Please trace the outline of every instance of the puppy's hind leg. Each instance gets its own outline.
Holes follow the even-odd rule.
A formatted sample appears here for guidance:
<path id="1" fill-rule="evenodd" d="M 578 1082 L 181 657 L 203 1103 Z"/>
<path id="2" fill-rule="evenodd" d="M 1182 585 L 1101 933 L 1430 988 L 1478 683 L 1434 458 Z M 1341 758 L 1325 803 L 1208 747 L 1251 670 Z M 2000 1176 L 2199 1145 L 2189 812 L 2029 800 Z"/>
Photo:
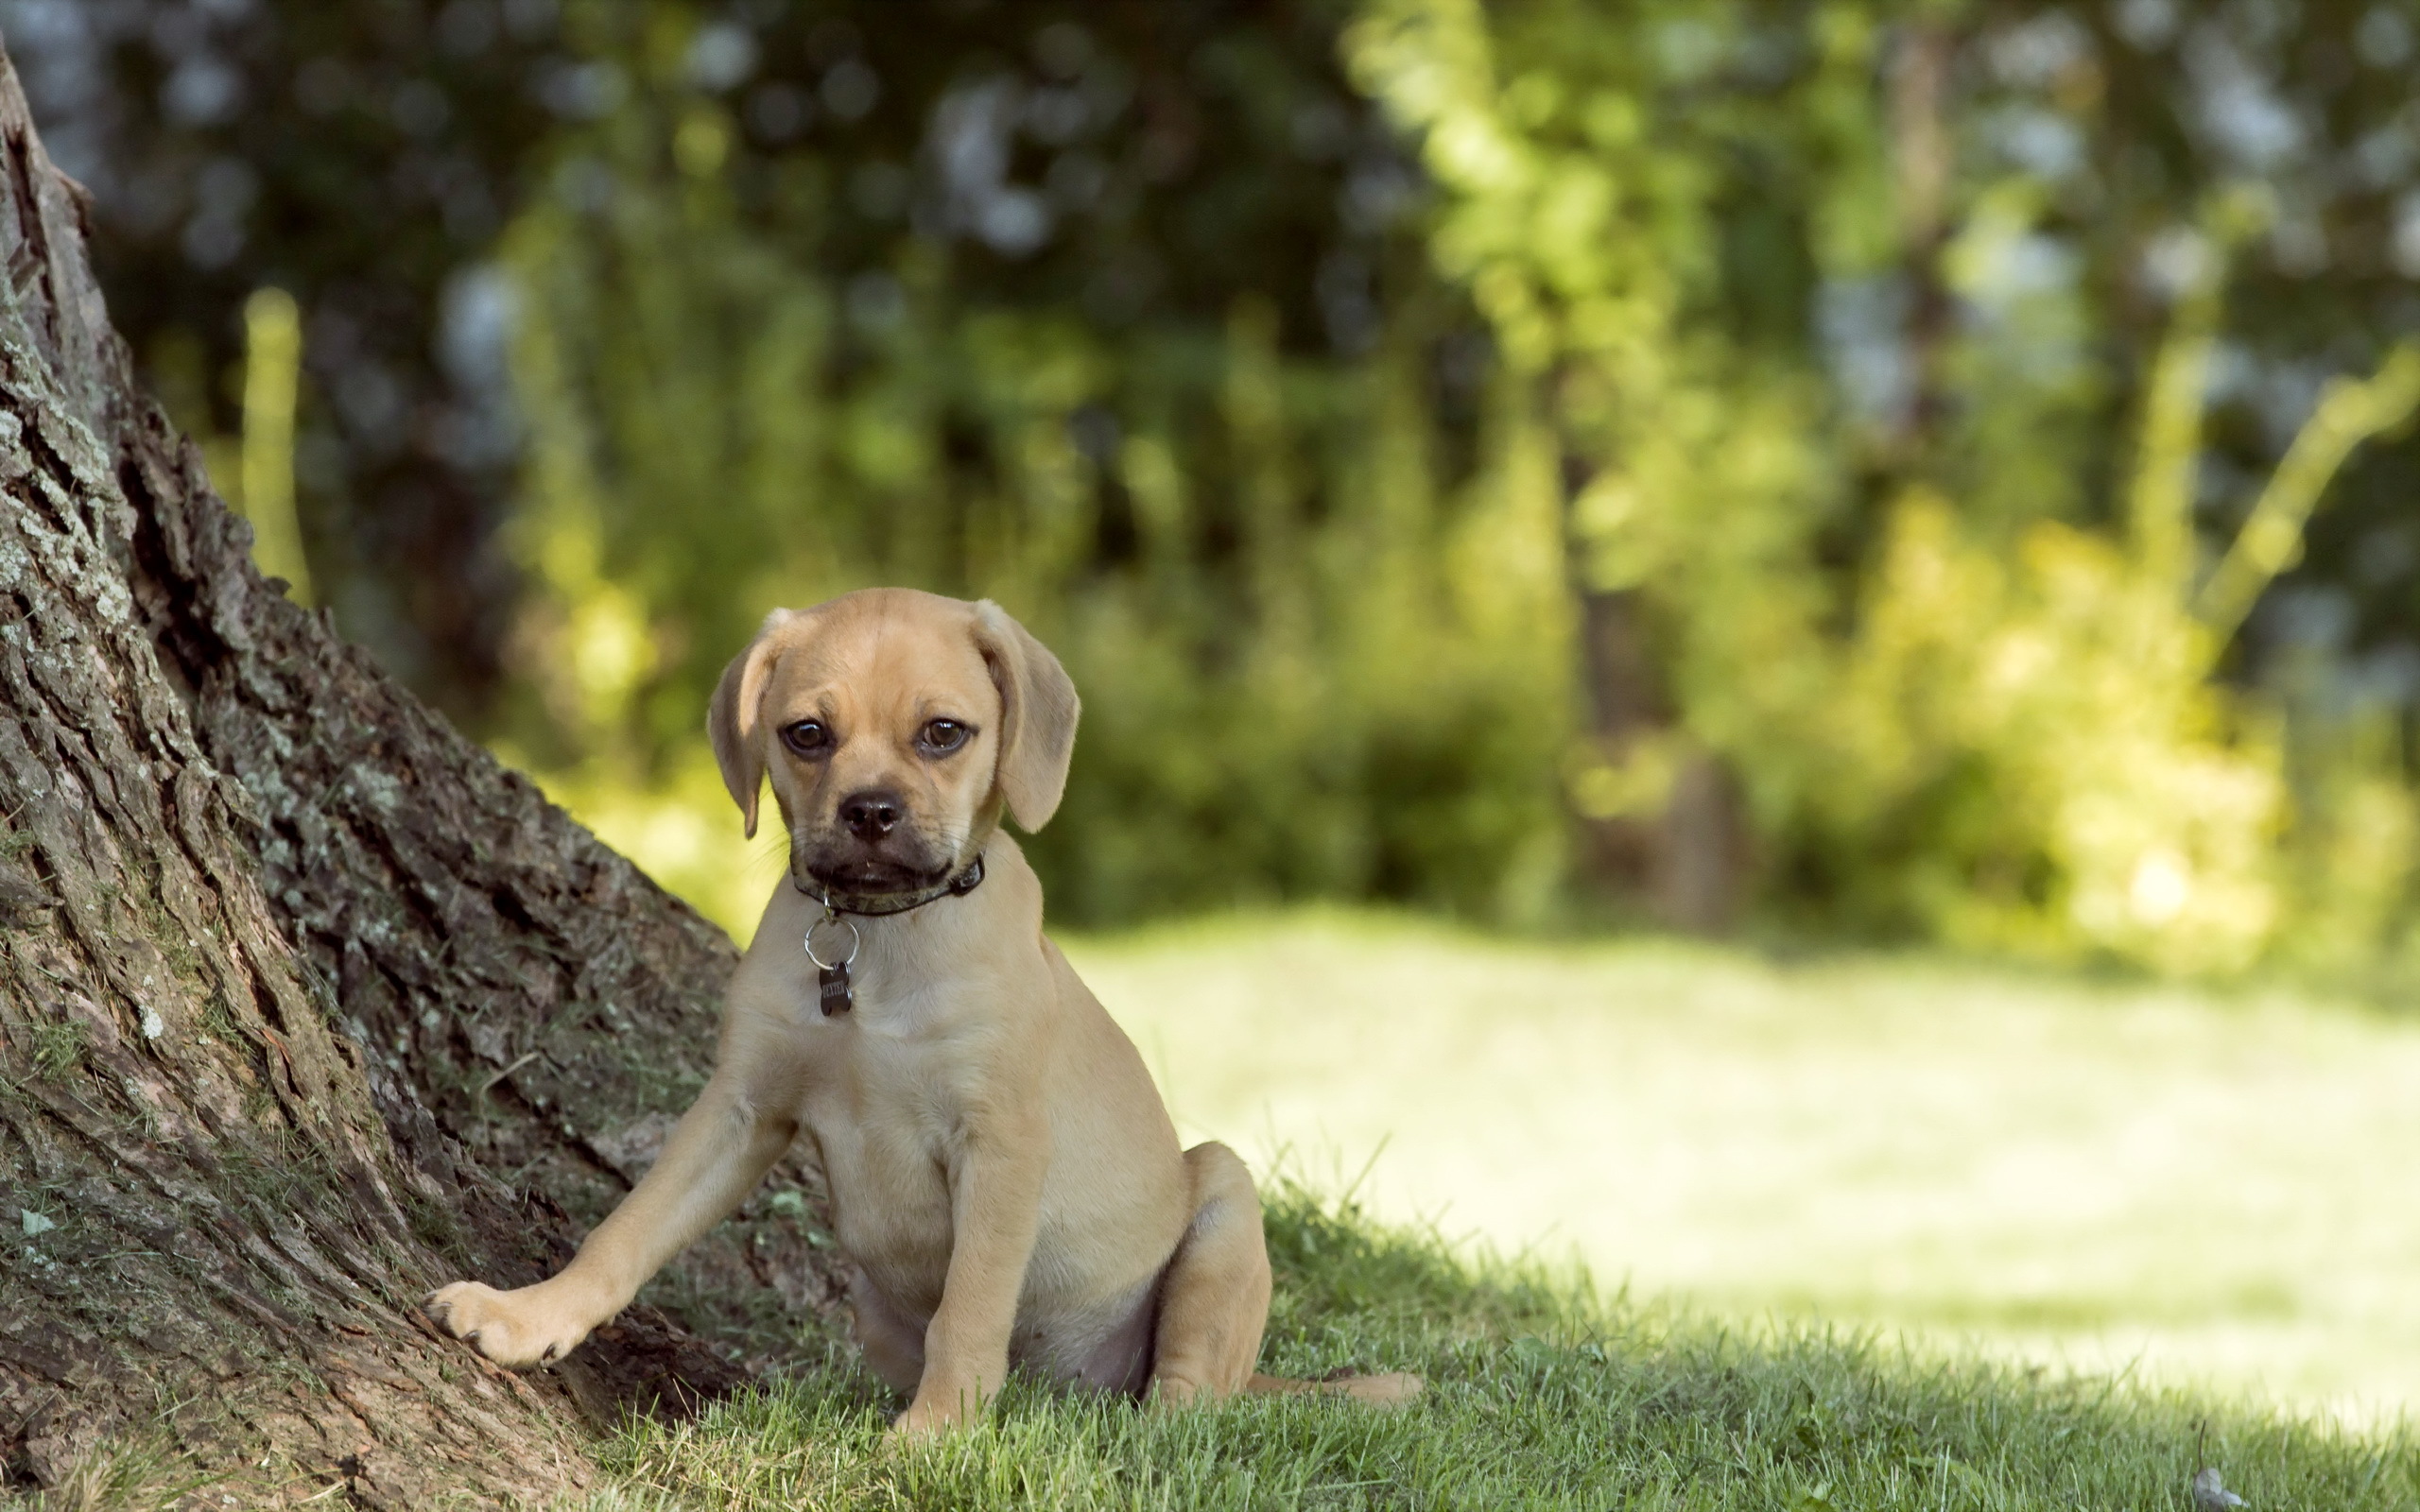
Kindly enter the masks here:
<path id="1" fill-rule="evenodd" d="M 1207 1142 L 1186 1152 L 1183 1160 L 1190 1192 L 1191 1218 L 1162 1280 L 1154 1343 L 1153 1383 L 1159 1402 L 1169 1405 L 1226 1397 L 1245 1389 L 1252 1377 L 1267 1318 L 1272 1284 L 1256 1190 L 1243 1162 L 1226 1145 Z"/>
<path id="2" fill-rule="evenodd" d="M 1244 1163 L 1225 1145 L 1209 1142 L 1185 1153 L 1194 1214 L 1162 1281 L 1153 1376 L 1157 1402 L 1168 1406 L 1223 1398 L 1239 1392 L 1341 1396 L 1379 1405 L 1409 1401 L 1423 1387 L 1417 1375 L 1355 1376 L 1313 1383 L 1254 1374 L 1272 1288 L 1257 1191 Z"/>

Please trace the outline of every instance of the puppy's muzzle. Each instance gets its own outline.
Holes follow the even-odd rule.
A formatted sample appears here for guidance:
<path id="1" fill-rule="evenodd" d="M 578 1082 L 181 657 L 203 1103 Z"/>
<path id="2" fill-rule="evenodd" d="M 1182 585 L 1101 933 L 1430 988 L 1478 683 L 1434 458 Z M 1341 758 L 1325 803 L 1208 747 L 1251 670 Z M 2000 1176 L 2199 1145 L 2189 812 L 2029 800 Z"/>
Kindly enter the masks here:
<path id="1" fill-rule="evenodd" d="M 905 892 L 940 884 L 953 868 L 955 858 L 913 821 L 904 799 L 894 790 L 873 786 L 844 795 L 836 806 L 830 822 L 820 833 L 798 836 L 799 869 L 829 888 L 860 894 Z"/>

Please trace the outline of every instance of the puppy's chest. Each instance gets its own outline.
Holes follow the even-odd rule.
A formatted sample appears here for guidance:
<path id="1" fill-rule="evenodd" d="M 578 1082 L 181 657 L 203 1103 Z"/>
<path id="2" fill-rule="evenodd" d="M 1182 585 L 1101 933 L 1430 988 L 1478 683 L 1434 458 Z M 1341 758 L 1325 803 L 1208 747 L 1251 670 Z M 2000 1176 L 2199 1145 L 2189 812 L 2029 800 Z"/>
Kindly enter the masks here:
<path id="1" fill-rule="evenodd" d="M 799 1120 L 832 1161 L 843 1152 L 857 1148 L 885 1164 L 943 1162 L 984 1080 L 985 1036 L 970 1030 L 962 1005 L 945 987 L 905 993 L 861 984 L 849 1011 L 829 1015 L 821 1012 L 811 976 L 795 995 L 789 1033 L 798 1061 Z"/>
<path id="2" fill-rule="evenodd" d="M 870 1019 L 809 1025 L 803 1032 L 809 1053 L 800 1086 L 799 1121 L 814 1148 L 831 1198 L 836 1234 L 843 1249 L 901 1298 L 918 1297 L 937 1285 L 950 1250 L 953 1228 L 950 1173 L 956 1152 L 966 1143 L 967 1074 L 959 1050 L 939 1036 L 890 1032 Z"/>
<path id="3" fill-rule="evenodd" d="M 949 1045 L 933 1043 L 922 1036 L 904 1037 L 868 1029 L 864 1023 L 845 1022 L 828 1026 L 809 1026 L 802 1032 L 801 1121 L 821 1136 L 840 1125 L 878 1124 L 887 1126 L 928 1126 L 940 1138 L 958 1123 L 968 1072 Z"/>

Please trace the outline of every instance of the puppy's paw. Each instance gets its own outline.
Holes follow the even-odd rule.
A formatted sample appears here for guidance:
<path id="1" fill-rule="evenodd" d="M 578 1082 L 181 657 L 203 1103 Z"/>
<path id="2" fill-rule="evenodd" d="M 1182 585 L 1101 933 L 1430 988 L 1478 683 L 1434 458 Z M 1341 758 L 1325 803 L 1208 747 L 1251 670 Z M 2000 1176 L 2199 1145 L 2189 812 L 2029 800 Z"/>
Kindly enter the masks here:
<path id="1" fill-rule="evenodd" d="M 479 1282 L 456 1282 L 432 1294 L 423 1304 L 435 1320 L 454 1335 L 472 1344 L 492 1362 L 520 1368 L 551 1364 L 580 1344 L 597 1320 L 592 1312 L 551 1281 L 503 1293 Z"/>
<path id="2" fill-rule="evenodd" d="M 1210 1399 L 1209 1395 L 1200 1383 L 1183 1375 L 1169 1374 L 1155 1377 L 1147 1400 L 1150 1409 L 1163 1414 L 1180 1410 Z"/>
<path id="3" fill-rule="evenodd" d="M 962 1405 L 963 1399 L 954 1396 L 945 1399 L 922 1394 L 895 1419 L 889 1432 L 892 1440 L 928 1440 L 970 1425 L 980 1410 Z"/>

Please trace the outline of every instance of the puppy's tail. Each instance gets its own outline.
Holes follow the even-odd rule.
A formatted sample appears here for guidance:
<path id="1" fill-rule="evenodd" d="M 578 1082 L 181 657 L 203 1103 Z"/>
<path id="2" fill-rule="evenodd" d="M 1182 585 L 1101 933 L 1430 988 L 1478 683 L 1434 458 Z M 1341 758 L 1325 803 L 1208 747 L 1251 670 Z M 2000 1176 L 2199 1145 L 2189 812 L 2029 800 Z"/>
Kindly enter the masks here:
<path id="1" fill-rule="evenodd" d="M 1409 1404 L 1422 1393 L 1425 1384 L 1418 1375 L 1400 1372 L 1374 1374 L 1339 1374 L 1317 1380 L 1299 1380 L 1254 1373 L 1244 1387 L 1251 1394 L 1312 1395 L 1346 1398 L 1374 1406 L 1397 1407 Z"/>

